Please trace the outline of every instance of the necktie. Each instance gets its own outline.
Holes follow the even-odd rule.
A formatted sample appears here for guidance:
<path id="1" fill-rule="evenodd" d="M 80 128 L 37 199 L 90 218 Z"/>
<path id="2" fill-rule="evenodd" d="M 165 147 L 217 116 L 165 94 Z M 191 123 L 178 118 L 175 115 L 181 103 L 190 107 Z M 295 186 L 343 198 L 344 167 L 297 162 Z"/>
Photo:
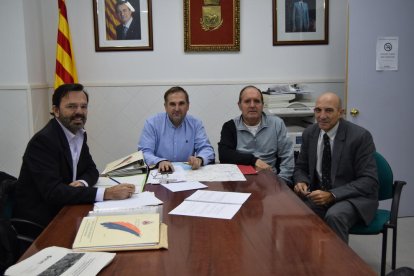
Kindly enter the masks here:
<path id="1" fill-rule="evenodd" d="M 322 160 L 322 175 L 321 188 L 322 190 L 326 190 L 331 188 L 331 149 L 329 136 L 325 133 L 323 136 L 323 140 L 324 146 Z"/>
<path id="2" fill-rule="evenodd" d="M 128 29 L 125 25 L 123 28 L 123 32 L 122 39 L 126 39 Z"/>

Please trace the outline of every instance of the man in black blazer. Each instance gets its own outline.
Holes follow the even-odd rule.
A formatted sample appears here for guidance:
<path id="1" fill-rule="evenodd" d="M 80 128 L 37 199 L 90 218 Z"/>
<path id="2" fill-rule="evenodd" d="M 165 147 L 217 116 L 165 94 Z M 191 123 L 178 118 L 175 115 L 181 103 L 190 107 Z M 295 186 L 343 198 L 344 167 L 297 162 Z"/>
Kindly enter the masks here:
<path id="1" fill-rule="evenodd" d="M 347 243 L 349 230 L 355 223 L 362 221 L 367 225 L 373 219 L 378 205 L 378 183 L 376 162 L 374 158 L 375 146 L 371 134 L 365 129 L 341 118 L 343 114 L 340 98 L 334 93 L 328 92 L 319 96 L 316 102 L 314 111 L 317 123 L 307 128 L 303 133 L 301 150 L 296 163 L 294 173 L 294 191 L 304 199 L 305 203 L 321 217 L 337 234 L 343 240 Z M 329 176 L 323 180 L 323 168 L 322 161 L 325 147 L 323 137 L 325 132 L 329 138 L 331 153 Z"/>
<path id="2" fill-rule="evenodd" d="M 15 200 L 14 216 L 30 220 L 46 226 L 64 205 L 92 203 L 99 201 L 113 199 L 124 199 L 132 196 L 135 186 L 131 184 L 122 184 L 106 189 L 92 187 L 96 184 L 99 175 L 94 162 L 89 152 L 86 133 L 84 127 L 87 118 L 88 104 L 88 95 L 81 84 L 63 84 L 55 90 L 52 100 L 53 105 L 51 114 L 54 116 L 42 130 L 35 134 L 29 142 L 23 157 L 23 161 L 15 192 Z"/>
<path id="3" fill-rule="evenodd" d="M 127 1 L 121 0 L 116 3 L 115 7 L 118 20 L 122 23 L 117 26 L 116 25 L 117 40 L 141 40 L 141 34 L 140 15 L 139 11 L 135 12 L 136 11 L 134 7 Z M 134 4 L 139 5 L 139 3 Z"/>

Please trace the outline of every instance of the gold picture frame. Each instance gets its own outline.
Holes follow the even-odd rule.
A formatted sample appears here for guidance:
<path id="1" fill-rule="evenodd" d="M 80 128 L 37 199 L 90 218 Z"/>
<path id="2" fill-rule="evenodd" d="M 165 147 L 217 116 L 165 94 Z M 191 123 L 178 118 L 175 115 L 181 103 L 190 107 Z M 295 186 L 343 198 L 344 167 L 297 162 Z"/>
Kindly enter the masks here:
<path id="1" fill-rule="evenodd" d="M 185 52 L 218 51 L 240 51 L 240 0 L 184 0 L 184 48 Z"/>
<path id="2" fill-rule="evenodd" d="M 148 51 L 153 50 L 152 27 L 152 19 L 151 0 L 128 0 L 128 8 L 132 14 L 132 20 L 129 24 L 129 28 L 125 28 L 125 32 L 124 37 L 120 34 L 124 28 L 116 11 L 116 6 L 117 0 L 92 0 L 93 4 L 94 16 L 95 51 Z"/>

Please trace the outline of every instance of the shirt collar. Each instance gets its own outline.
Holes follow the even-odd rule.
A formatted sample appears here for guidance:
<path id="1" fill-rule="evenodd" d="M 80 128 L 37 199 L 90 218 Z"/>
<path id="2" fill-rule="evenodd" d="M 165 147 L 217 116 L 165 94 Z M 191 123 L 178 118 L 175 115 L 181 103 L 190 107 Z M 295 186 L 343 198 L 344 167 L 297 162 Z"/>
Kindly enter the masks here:
<path id="1" fill-rule="evenodd" d="M 176 126 L 173 124 L 167 112 L 165 112 L 166 120 L 169 123 L 167 123 L 170 127 L 175 128 L 180 128 L 185 122 L 187 118 L 187 115 L 185 116 L 180 125 Z"/>
<path id="2" fill-rule="evenodd" d="M 322 130 L 320 131 L 320 135 L 324 136 L 323 135 L 323 134 L 327 133 L 327 134 L 332 141 L 335 137 L 339 126 L 339 121 L 340 123 L 339 119 L 338 121 L 333 128 L 332 128 L 327 132 L 326 132 Z"/>
<path id="3" fill-rule="evenodd" d="M 68 129 L 56 118 L 56 120 L 59 124 L 64 132 L 65 135 L 68 141 L 70 141 L 75 138 L 78 137 L 82 136 L 86 132 L 83 128 L 79 130 L 78 131 L 76 134 L 74 134 Z"/>
<path id="4" fill-rule="evenodd" d="M 132 17 L 127 21 L 127 23 L 123 25 L 128 28 L 129 28 L 133 19 Z"/>

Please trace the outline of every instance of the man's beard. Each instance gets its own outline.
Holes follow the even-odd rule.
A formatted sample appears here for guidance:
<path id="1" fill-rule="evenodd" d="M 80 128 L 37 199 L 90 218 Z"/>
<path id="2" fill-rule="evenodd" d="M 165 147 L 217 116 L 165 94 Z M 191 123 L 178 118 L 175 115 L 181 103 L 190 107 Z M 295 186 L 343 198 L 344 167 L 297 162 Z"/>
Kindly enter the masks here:
<path id="1" fill-rule="evenodd" d="M 76 134 L 77 131 L 83 128 L 86 122 L 86 117 L 85 115 L 77 114 L 69 117 L 60 117 L 59 119 L 63 126 L 64 126 L 73 133 Z M 82 122 L 82 124 L 78 124 L 70 123 L 73 121 L 78 118 L 81 118 Z"/>

